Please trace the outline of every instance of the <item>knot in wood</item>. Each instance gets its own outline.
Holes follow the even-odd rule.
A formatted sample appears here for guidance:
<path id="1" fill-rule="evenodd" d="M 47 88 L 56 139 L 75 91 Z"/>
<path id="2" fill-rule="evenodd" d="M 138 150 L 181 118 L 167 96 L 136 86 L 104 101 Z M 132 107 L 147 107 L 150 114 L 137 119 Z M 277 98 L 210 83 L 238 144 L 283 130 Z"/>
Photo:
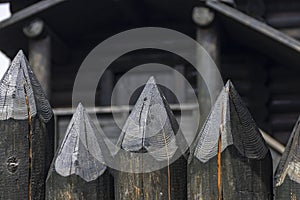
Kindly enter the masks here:
<path id="1" fill-rule="evenodd" d="M 8 158 L 7 161 L 7 168 L 10 173 L 15 173 L 17 170 L 19 164 L 17 158 L 13 156 L 12 156 Z"/>

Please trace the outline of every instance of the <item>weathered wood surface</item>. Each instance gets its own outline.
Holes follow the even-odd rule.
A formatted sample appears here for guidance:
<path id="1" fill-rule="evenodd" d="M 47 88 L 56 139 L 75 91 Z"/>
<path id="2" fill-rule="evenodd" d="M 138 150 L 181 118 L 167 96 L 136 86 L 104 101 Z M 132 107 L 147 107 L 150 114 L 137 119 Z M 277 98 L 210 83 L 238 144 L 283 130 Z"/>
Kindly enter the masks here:
<path id="1" fill-rule="evenodd" d="M 64 139 L 53 160 L 46 182 L 46 200 L 81 200 L 85 199 L 90 200 L 107 200 L 114 199 L 113 184 L 112 176 L 111 176 L 105 163 L 104 154 L 108 154 L 108 149 L 102 137 L 99 139 L 97 130 L 82 105 L 80 103 L 77 109 L 73 116 L 68 128 Z"/>
<path id="2" fill-rule="evenodd" d="M 26 199 L 44 199 L 45 193 L 45 180 L 53 155 L 54 130 L 53 125 L 53 114 L 50 105 L 43 92 L 41 87 L 31 69 L 22 51 L 20 51 L 14 59 L 0 82 L 0 150 L 0 199 L 11 199 L 15 200 Z"/>
<path id="3" fill-rule="evenodd" d="M 151 77 L 148 81 L 135 106 L 125 124 L 117 145 L 120 149 L 115 156 L 121 169 L 114 172 L 115 198 L 119 200 L 127 199 L 132 200 L 154 199 L 179 200 L 183 200 L 187 198 L 186 178 L 186 170 L 187 162 L 184 154 L 187 148 L 186 142 L 178 126 L 177 122 L 168 105 L 165 98 L 159 89 L 153 77 Z"/>
<path id="4" fill-rule="evenodd" d="M 273 186 L 272 159 L 269 150 L 249 112 L 236 91 L 230 81 L 229 81 L 223 89 L 195 142 L 191 149 L 188 168 L 188 187 L 189 199 L 203 199 L 207 200 L 224 199 L 273 199 Z"/>
<path id="5" fill-rule="evenodd" d="M 300 146 L 299 142 L 300 122 L 300 118 L 298 118 L 288 143 L 282 156 L 275 174 L 275 200 L 286 200 L 290 199 L 293 200 L 300 199 L 300 168 L 299 164 L 300 160 Z"/>

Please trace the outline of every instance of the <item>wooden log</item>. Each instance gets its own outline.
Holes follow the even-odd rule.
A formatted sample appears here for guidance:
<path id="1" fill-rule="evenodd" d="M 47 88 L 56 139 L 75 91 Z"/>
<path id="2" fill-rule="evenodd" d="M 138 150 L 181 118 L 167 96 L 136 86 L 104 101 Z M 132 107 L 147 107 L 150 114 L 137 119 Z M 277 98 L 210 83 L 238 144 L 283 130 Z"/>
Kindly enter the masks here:
<path id="1" fill-rule="evenodd" d="M 165 98 L 158 87 L 152 76 L 148 81 L 145 87 L 125 124 L 119 139 L 117 145 L 120 148 L 115 157 L 119 165 L 119 170 L 114 172 L 115 194 L 115 199 L 120 200 L 126 199 L 133 200 L 153 199 L 176 200 L 183 200 L 187 198 L 186 177 L 186 162 L 185 153 L 187 149 L 186 141 L 181 132 L 174 116 Z"/>
<path id="2" fill-rule="evenodd" d="M 188 187 L 189 199 L 204 199 L 208 200 L 223 199 L 273 199 L 272 172 L 272 160 L 270 152 L 253 119 L 236 91 L 230 81 L 229 81 L 223 89 L 195 142 L 191 148 L 191 152 L 188 167 Z"/>
<path id="3" fill-rule="evenodd" d="M 92 200 L 107 200 L 114 199 L 113 184 L 112 176 L 111 176 L 105 163 L 104 156 L 108 155 L 109 151 L 103 139 L 98 137 L 98 133 L 96 128 L 81 104 L 79 104 L 75 114 L 74 114 L 66 132 L 64 139 L 54 158 L 50 168 L 46 182 L 46 200 L 81 200 L 85 199 Z"/>
<path id="4" fill-rule="evenodd" d="M 299 138 L 300 128 L 300 117 L 298 119 L 293 130 L 288 143 L 282 156 L 275 174 L 275 200 L 295 200 L 300 198 L 300 179 L 299 168 L 300 148 L 299 144 L 300 136 Z"/>
<path id="5" fill-rule="evenodd" d="M 56 64 L 63 65 L 67 64 L 71 56 L 70 52 L 70 48 L 66 44 L 61 37 L 58 36 L 55 31 L 50 28 L 45 21 L 39 18 L 34 18 L 27 21 L 23 27 L 23 32 L 29 40 L 29 54 L 37 53 L 34 48 L 38 48 L 44 51 L 42 52 L 48 54 L 44 55 L 41 55 L 45 57 L 40 62 L 47 64 L 46 62 L 50 62 Z M 32 55 L 32 59 L 36 56 Z"/>
<path id="6" fill-rule="evenodd" d="M 51 88 L 50 84 L 51 80 L 51 40 L 49 36 L 45 36 L 47 37 L 36 39 L 30 39 L 29 42 L 29 60 L 38 79 L 47 95 L 49 99 L 51 95 Z"/>
<path id="7" fill-rule="evenodd" d="M 219 93 L 222 87 L 223 83 L 218 82 L 219 73 L 220 73 L 218 68 L 220 61 L 220 37 L 215 14 L 211 9 L 204 7 L 197 7 L 193 9 L 193 17 L 194 21 L 197 25 L 196 39 L 198 43 L 202 45 L 203 47 L 211 57 L 213 59 L 214 63 L 211 62 L 210 61 L 207 54 L 203 53 L 203 51 L 197 49 L 197 53 L 196 57 L 197 61 L 197 67 L 201 72 L 205 71 L 208 77 L 205 78 L 211 82 L 206 84 L 202 76 L 198 72 L 197 79 L 197 87 L 199 103 L 200 113 L 200 127 L 204 124 L 205 120 L 209 113 L 212 106 L 212 102 L 211 101 L 215 102 L 215 99 L 211 99 L 211 97 L 208 91 L 207 85 L 209 85 L 213 88 L 209 88 L 214 92 Z"/>
<path id="8" fill-rule="evenodd" d="M 49 103 L 41 87 L 29 65 L 22 51 L 19 52 L 4 75 L 0 83 L 0 128 L 1 132 L 0 143 L 0 199 L 10 199 L 14 200 L 25 199 L 44 199 L 45 193 L 45 179 L 53 156 L 54 140 L 53 114 Z"/>

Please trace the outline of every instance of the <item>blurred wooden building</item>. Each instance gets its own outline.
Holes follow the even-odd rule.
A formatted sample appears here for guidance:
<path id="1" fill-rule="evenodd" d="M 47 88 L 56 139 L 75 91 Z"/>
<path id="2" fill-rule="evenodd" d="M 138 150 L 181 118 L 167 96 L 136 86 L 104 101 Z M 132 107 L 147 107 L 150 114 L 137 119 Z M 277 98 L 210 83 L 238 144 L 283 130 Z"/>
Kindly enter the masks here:
<path id="1" fill-rule="evenodd" d="M 141 27 L 161 27 L 173 29 L 183 33 L 197 40 L 206 47 L 219 67 L 224 81 L 230 78 L 244 99 L 254 118 L 260 127 L 282 143 L 286 143 L 293 126 L 300 112 L 300 41 L 300 1 L 294 0 L 213 0 L 201 1 L 161 0 L 157 1 L 149 0 L 104 0 L 100 1 L 44 0 L 0 0 L 0 2 L 10 2 L 12 16 L 7 20 L 0 22 L 0 50 L 12 59 L 20 48 L 26 53 L 37 75 L 48 94 L 52 105 L 55 109 L 57 119 L 58 141 L 65 130 L 72 113 L 72 90 L 77 71 L 87 54 L 97 45 L 111 36 L 125 30 Z M 169 52 L 152 49 L 145 49 L 131 52 L 120 57 L 110 65 L 106 73 L 107 78 L 103 78 L 96 97 L 98 113 L 102 118 L 101 122 L 113 140 L 119 134 L 119 130 L 113 122 L 111 111 L 107 106 L 111 103 L 110 95 L 114 86 L 123 74 L 135 66 L 148 63 L 161 63 L 175 68 L 187 78 L 197 95 L 203 89 L 198 83 L 200 78 L 192 66 L 182 58 Z M 176 114 L 182 114 L 184 121 L 189 119 L 193 116 L 194 104 L 189 96 L 194 92 L 179 84 L 176 95 L 187 105 L 180 110 L 176 105 L 178 101 L 171 92 L 166 91 L 168 100 L 172 103 Z M 162 72 L 150 69 L 142 74 L 130 77 L 134 82 L 134 78 L 146 80 L 149 75 L 159 76 L 158 80 L 172 81 L 177 80 L 176 75 L 167 71 Z M 127 119 L 121 113 L 129 111 L 119 106 L 114 107 L 121 119 Z M 122 98 L 118 98 L 117 105 L 127 104 Z M 118 95 L 123 97 L 127 94 L 125 90 L 119 91 Z M 133 104 L 138 94 L 134 95 L 129 102 Z M 179 45 L 181 41 L 171 41 Z M 131 45 L 124 41 L 123 45 Z M 185 126 L 195 126 L 193 123 Z M 186 48 L 187 53 L 191 50 Z"/>

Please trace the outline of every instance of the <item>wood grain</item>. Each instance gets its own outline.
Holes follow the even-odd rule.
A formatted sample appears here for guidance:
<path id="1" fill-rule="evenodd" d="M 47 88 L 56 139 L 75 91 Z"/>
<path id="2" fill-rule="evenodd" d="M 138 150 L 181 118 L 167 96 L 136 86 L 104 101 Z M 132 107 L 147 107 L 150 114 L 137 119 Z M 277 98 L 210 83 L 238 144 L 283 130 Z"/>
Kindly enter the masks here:
<path id="1" fill-rule="evenodd" d="M 51 165 L 51 168 L 48 174 L 46 185 L 47 189 L 46 194 L 46 199 L 65 200 L 83 199 L 94 200 L 108 200 L 113 199 L 114 192 L 113 191 L 113 181 L 111 176 L 105 163 L 104 154 L 108 152 L 108 149 L 103 141 L 99 143 L 96 135 L 98 133 L 94 125 L 82 105 L 80 104 L 74 114 L 66 132 L 65 137 L 56 154 Z"/>
<path id="2" fill-rule="evenodd" d="M 267 146 L 250 114 L 230 81 L 229 81 L 223 89 L 218 98 L 205 124 L 192 147 L 188 167 L 188 187 L 189 199 L 218 199 L 218 194 L 220 199 L 273 199 L 273 187 L 272 158 Z"/>
<path id="3" fill-rule="evenodd" d="M 123 129 L 117 145 L 120 149 L 115 156 L 115 158 L 120 166 L 120 170 L 114 172 L 115 194 L 116 199 L 121 200 L 121 199 L 138 200 L 146 199 L 183 200 L 187 198 L 186 177 L 186 160 L 185 155 L 187 148 L 186 141 L 179 128 L 176 120 L 165 98 L 158 87 L 154 78 L 152 76 L 148 81 L 137 102 L 126 122 Z"/>
<path id="4" fill-rule="evenodd" d="M 288 143 L 282 156 L 276 171 L 275 176 L 275 198 L 279 200 L 286 200 L 290 199 L 292 200 L 300 198 L 300 168 L 299 164 L 300 160 L 299 135 L 300 127 L 300 117 L 298 119 L 293 130 Z"/>
<path id="5" fill-rule="evenodd" d="M 0 82 L 0 127 L 1 131 L 0 144 L 0 199 L 44 199 L 45 193 L 45 180 L 53 155 L 54 142 L 53 115 L 50 105 L 44 94 L 40 85 L 32 71 L 22 51 L 20 51 L 14 59 Z"/>

